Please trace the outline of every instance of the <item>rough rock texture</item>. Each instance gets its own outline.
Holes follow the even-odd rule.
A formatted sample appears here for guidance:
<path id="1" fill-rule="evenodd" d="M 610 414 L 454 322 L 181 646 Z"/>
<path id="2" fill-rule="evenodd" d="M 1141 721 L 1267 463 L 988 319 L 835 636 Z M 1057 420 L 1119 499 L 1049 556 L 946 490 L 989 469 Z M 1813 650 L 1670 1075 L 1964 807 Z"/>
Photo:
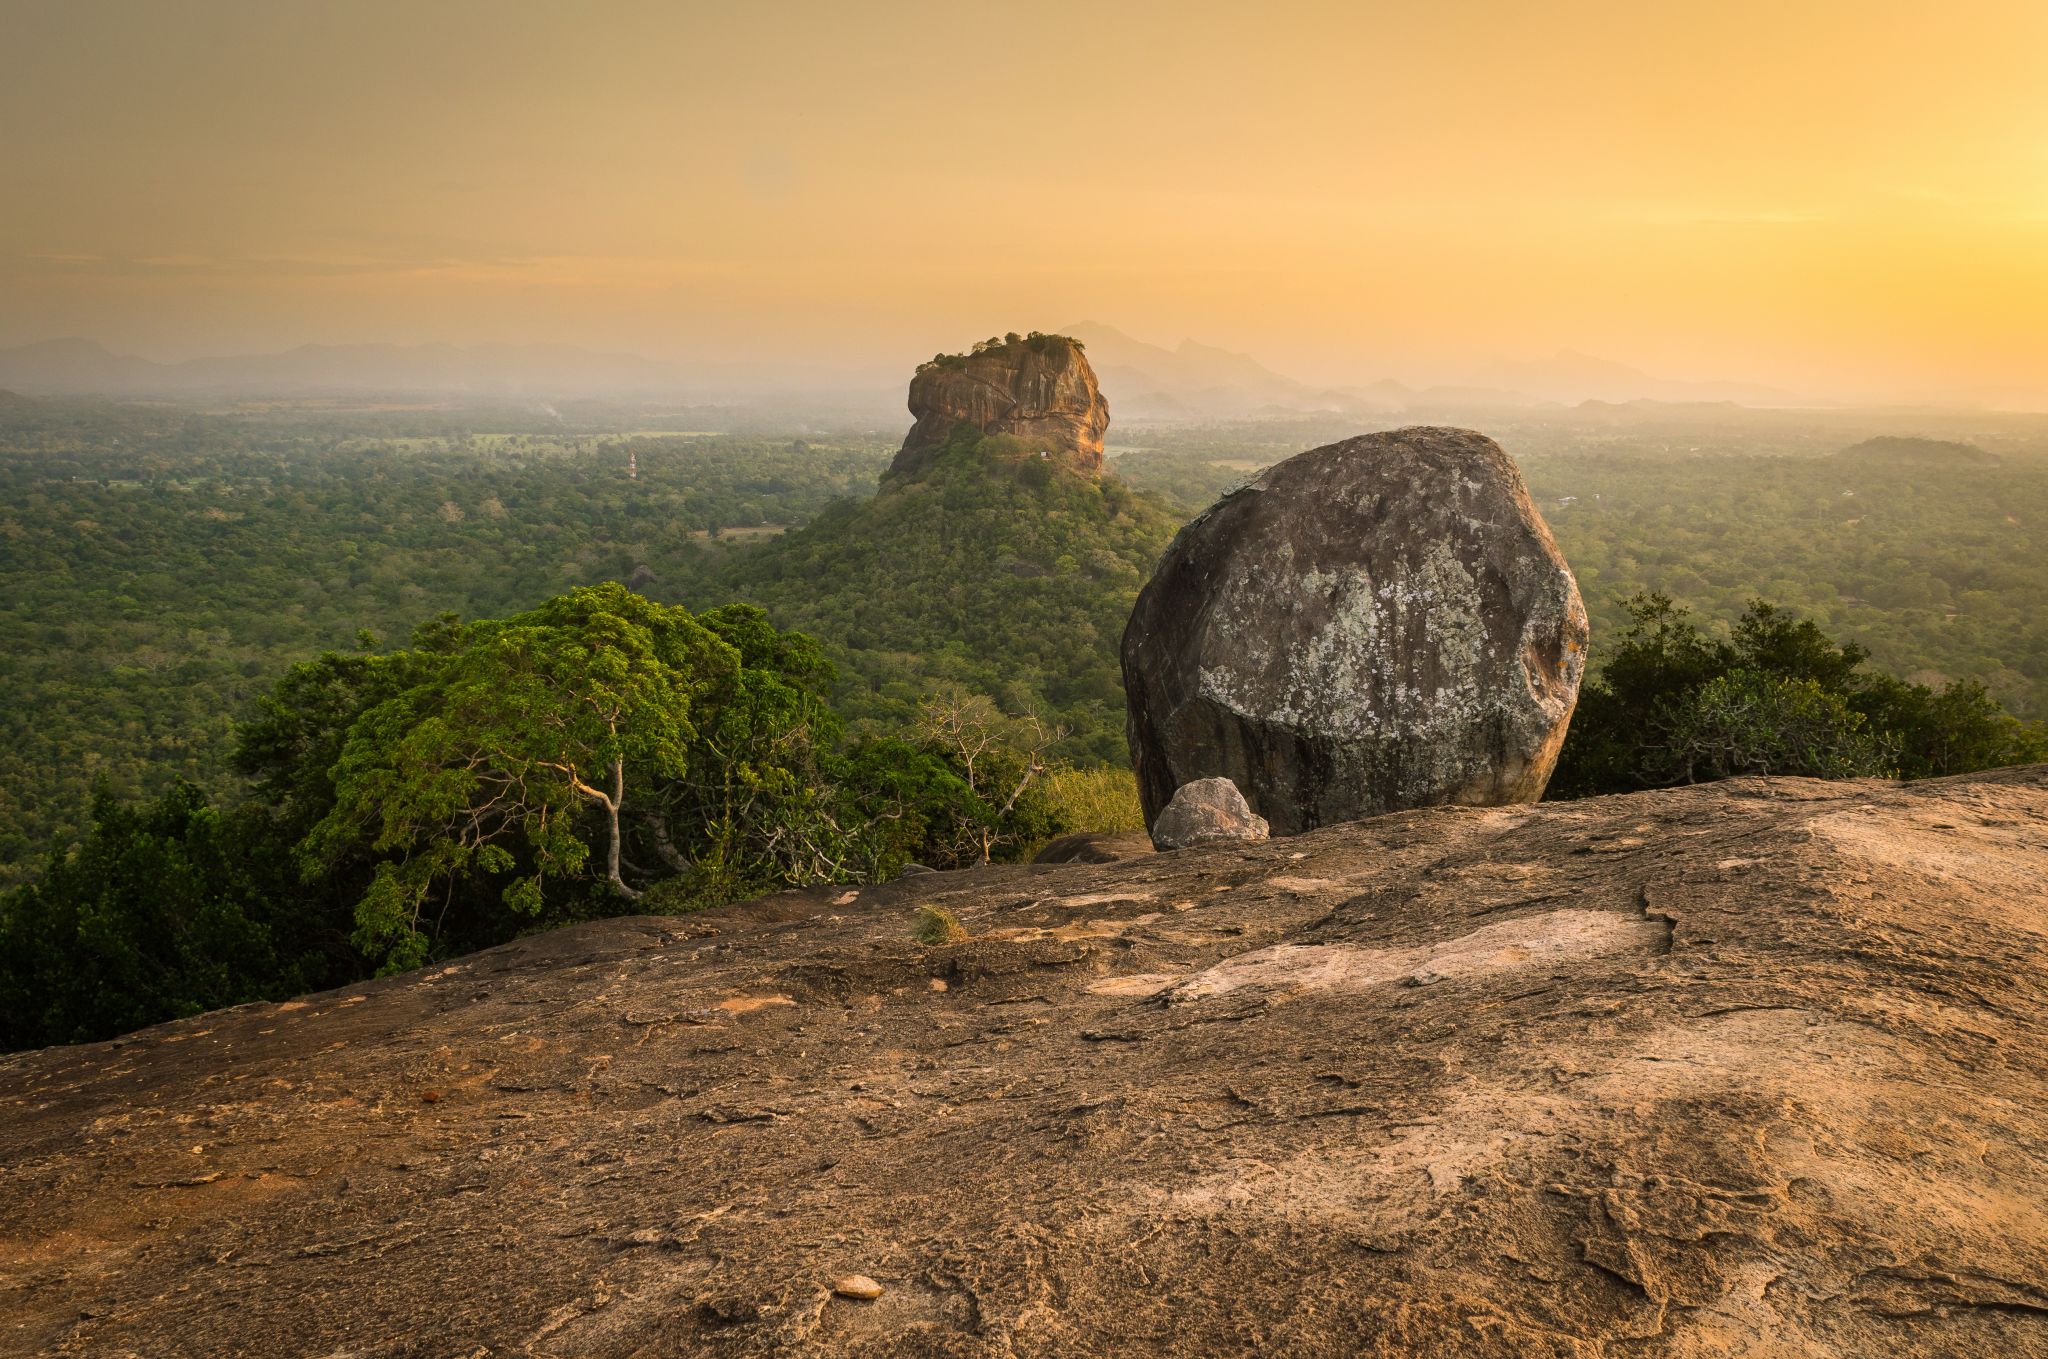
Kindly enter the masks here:
<path id="1" fill-rule="evenodd" d="M 1280 836 L 1390 810 L 1446 803 L 1490 805 L 1538 800 L 1554 765 L 1583 671 L 1588 626 L 1575 583 L 1511 461 L 1494 441 L 1468 430 L 1414 428 L 1354 438 L 1290 458 L 1218 503 L 1181 531 L 1140 596 L 1122 641 L 1130 742 L 1146 816 L 1154 819 L 1180 785 L 1205 775 L 1231 778 Z"/>
<path id="2" fill-rule="evenodd" d="M 1078 832 L 1055 838 L 1042 847 L 1031 862 L 1038 864 L 1097 864 L 1108 863 L 1152 853 L 1154 848 L 1146 832 Z"/>
<path id="3" fill-rule="evenodd" d="M 1100 474 L 1109 409 L 1080 345 L 1056 335 L 1002 345 L 947 364 L 926 364 L 917 371 L 909 388 L 909 408 L 916 421 L 887 474 L 892 477 L 917 476 L 961 421 L 968 422 L 986 434 L 1010 434 L 1030 441 L 1064 466 L 1092 475 Z"/>
<path id="4" fill-rule="evenodd" d="M 1236 785 L 1230 779 L 1213 777 L 1191 781 L 1178 788 L 1152 825 L 1151 839 L 1158 850 L 1176 850 L 1216 840 L 1263 841 L 1269 837 L 1269 823 L 1252 812 Z"/>
<path id="5" fill-rule="evenodd" d="M 1759 780 L 1577 803 L 1413 811 L 1282 840 L 1084 866 L 976 870 L 879 888 L 796 893 L 697 917 L 616 920 L 541 935 L 446 966 L 282 1005 L 251 1006 L 158 1027 L 119 1042 L 0 1058 L 0 1350 L 16 1355 L 693 1356 L 1214 1356 L 1940 1359 L 2048 1354 L 2048 767 L 1914 785 Z M 936 949 L 911 942 L 911 912 L 926 902 L 957 913 L 974 937 Z M 834 1282 L 860 1273 L 885 1288 L 873 1303 L 835 1298 Z"/>

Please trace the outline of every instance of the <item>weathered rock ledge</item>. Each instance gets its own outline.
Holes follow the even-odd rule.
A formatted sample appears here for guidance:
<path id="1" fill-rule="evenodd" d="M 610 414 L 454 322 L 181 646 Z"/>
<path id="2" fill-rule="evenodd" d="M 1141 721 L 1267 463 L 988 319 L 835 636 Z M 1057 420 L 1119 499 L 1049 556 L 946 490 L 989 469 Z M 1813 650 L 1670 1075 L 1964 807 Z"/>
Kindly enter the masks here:
<path id="1" fill-rule="evenodd" d="M 1083 864 L 939 874 L 852 893 L 801 892 L 689 919 L 626 919 L 544 935 L 442 967 L 280 1006 L 246 1006 L 98 1045 L 0 1058 L 0 1352 L 172 1355 L 1609 1356 L 2042 1356 L 2048 1334 L 2048 766 L 1916 785 L 1755 781 L 1570 804 L 1412 811 L 1272 842 Z M 912 942 L 911 911 L 928 902 L 956 913 L 974 937 L 939 949 Z M 878 1300 L 834 1295 L 856 1275 L 882 1286 Z"/>

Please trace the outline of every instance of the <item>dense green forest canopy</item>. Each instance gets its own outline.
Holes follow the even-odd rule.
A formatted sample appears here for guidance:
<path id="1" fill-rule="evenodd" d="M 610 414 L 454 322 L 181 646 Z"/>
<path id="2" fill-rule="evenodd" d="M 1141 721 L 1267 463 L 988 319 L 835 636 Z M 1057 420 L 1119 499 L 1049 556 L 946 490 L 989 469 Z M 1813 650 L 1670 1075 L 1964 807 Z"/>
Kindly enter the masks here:
<path id="1" fill-rule="evenodd" d="M 629 909 L 687 910 L 800 883 L 874 881 L 914 859 L 944 867 L 1016 857 L 1064 829 L 1135 826 L 1115 651 L 1133 597 L 1177 524 L 1265 464 L 1347 432 L 1311 422 L 1137 432 L 1100 481 L 1036 462 L 963 428 L 917 480 L 874 490 L 896 442 L 887 432 L 793 438 L 598 427 L 477 432 L 437 412 L 271 412 L 231 419 L 148 407 L 0 407 L 0 674 L 9 688 L 0 793 L 0 940 L 0 1043 L 66 1042 L 245 999 L 275 998 L 481 947 L 524 931 Z M 1740 416 L 1647 429 L 1584 413 L 1501 428 L 1580 577 L 1595 622 L 1594 665 L 1553 791 L 1568 796 L 1748 773 L 1922 776 L 2044 756 L 2042 712 L 2048 645 L 2037 603 L 2048 584 L 2048 457 L 2024 429 L 1963 430 L 1999 457 L 1844 459 L 1838 431 Z"/>
<path id="2" fill-rule="evenodd" d="M 1836 457 L 1845 464 L 1865 466 L 1876 465 L 1900 465 L 1936 469 L 1993 465 L 1999 461 L 1997 456 L 1968 442 L 1897 436 L 1879 436 L 1860 442 L 1842 450 Z"/>
<path id="3" fill-rule="evenodd" d="M 238 727 L 235 755 L 252 795 L 222 808 L 187 783 L 139 805 L 97 789 L 81 843 L 51 851 L 40 877 L 0 896 L 0 1048 L 103 1037 L 143 1023 L 253 999 L 275 999 L 486 947 L 531 930 L 635 910 L 686 911 L 795 886 L 888 880 L 914 861 L 945 869 L 1018 857 L 1066 830 L 1136 822 L 1135 797 L 1052 760 L 1057 731 L 1003 714 L 984 696 L 934 688 L 895 735 L 853 733 L 830 705 L 834 669 L 809 637 L 775 628 L 757 607 L 733 604 L 694 615 L 609 583 L 575 589 L 503 620 L 431 620 L 401 649 L 330 652 L 289 668 Z"/>
<path id="4" fill-rule="evenodd" d="M 110 406 L 104 431 L 63 406 L 56 427 L 14 432 L 0 448 L 0 682 L 10 697 L 0 717 L 0 873 L 38 856 L 52 835 L 77 833 L 97 779 L 122 793 L 154 793 L 179 778 L 218 794 L 235 782 L 229 763 L 234 720 L 287 664 L 368 633 L 398 639 L 435 614 L 496 617 L 572 586 L 620 579 L 657 598 L 676 599 L 708 561 L 813 516 L 841 497 L 870 490 L 895 445 L 883 435 L 804 440 L 715 436 L 363 435 L 353 417 L 254 430 L 218 420 L 169 421 Z"/>
<path id="5" fill-rule="evenodd" d="M 948 680 L 1069 727 L 1061 753 L 1077 761 L 1123 759 L 1114 653 L 1125 610 L 1172 526 L 1272 461 L 1363 427 L 1335 418 L 1112 431 L 1112 481 L 1099 490 L 978 477 L 927 486 L 888 507 L 867 502 L 901 432 L 704 433 L 716 413 L 615 413 L 605 421 L 524 412 L 275 408 L 210 413 L 165 406 L 22 402 L 0 409 L 0 671 L 10 699 L 0 720 L 0 882 L 18 880 L 52 843 L 84 832 L 96 780 L 123 796 L 157 795 L 180 778 L 221 799 L 241 786 L 231 762 L 234 722 L 289 664 L 369 633 L 394 640 L 441 613 L 500 618 L 572 587 L 619 579 L 656 600 L 701 608 L 752 597 L 779 623 L 814 630 L 841 673 L 834 699 L 855 724 L 901 722 L 926 683 Z M 2035 719 L 2048 707 L 2048 423 L 2017 418 L 1591 408 L 1566 413 L 1467 416 L 1513 451 L 1579 578 L 1594 622 L 1594 656 L 1629 623 L 1628 599 L 1656 590 L 1723 631 L 1759 596 L 1816 621 L 1829 636 L 1868 648 L 1872 669 L 1941 687 L 1949 679 L 1977 680 L 2012 713 Z M 1889 422 L 1916 440 L 1963 442 L 1996 454 L 1997 463 L 1856 463 L 1838 456 Z"/>

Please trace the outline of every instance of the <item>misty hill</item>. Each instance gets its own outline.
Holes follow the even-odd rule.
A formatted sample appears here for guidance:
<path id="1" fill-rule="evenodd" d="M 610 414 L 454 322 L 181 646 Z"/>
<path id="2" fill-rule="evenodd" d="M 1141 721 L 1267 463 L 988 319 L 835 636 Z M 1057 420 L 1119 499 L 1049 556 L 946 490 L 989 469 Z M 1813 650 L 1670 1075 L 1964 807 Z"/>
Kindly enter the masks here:
<path id="1" fill-rule="evenodd" d="M 2048 1161 L 2048 903 L 2048 766 L 1913 784 L 1757 779 L 1561 804 L 1417 810 L 1271 841 L 1086 864 L 1000 867 L 791 892 L 694 916 L 619 918 L 536 935 L 442 965 L 279 1004 L 252 1003 L 94 1044 L 0 1057 L 0 1242 L 15 1282 L 0 1295 L 9 1353 L 809 1357 L 1292 1356 L 2011 1359 L 2048 1353 Z M 950 913 L 966 938 L 926 944 L 912 934 L 920 904 Z M 872 1302 L 834 1294 L 854 1274 L 880 1285 Z"/>
<path id="2" fill-rule="evenodd" d="M 1351 386 L 1318 388 L 1273 370 L 1252 356 L 1185 339 L 1174 349 L 1145 343 L 1100 323 L 1081 323 L 1065 331 L 1086 345 L 1088 354 L 1118 414 L 1128 419 L 1159 421 L 1277 417 L 1310 414 L 1332 414 L 1370 418 L 1407 412 L 1523 408 L 1545 404 L 1544 399 L 1522 392 L 1470 385 L 1434 385 L 1416 388 L 1390 378 Z"/>
<path id="3" fill-rule="evenodd" d="M 1083 343 L 1099 379 L 1112 395 L 1118 414 L 1127 418 L 1156 419 L 1240 416 L 1267 408 L 1291 410 L 1342 409 L 1347 403 L 1340 394 L 1315 392 L 1307 385 L 1272 370 L 1250 356 L 1184 339 L 1174 350 L 1139 341 L 1107 325 L 1089 322 L 1065 328 L 1065 332 Z"/>
<path id="4" fill-rule="evenodd" d="M 1727 404 L 1779 407 L 1811 404 L 1789 390 L 1758 384 L 1657 378 L 1625 363 L 1567 351 L 1539 361 L 1495 363 L 1480 371 L 1472 382 L 1414 386 L 1392 379 L 1321 389 L 1273 370 L 1251 356 L 1185 339 L 1173 350 L 1139 341 L 1107 325 L 1084 323 L 1067 329 L 1083 343 L 1119 415 L 1142 420 L 1206 419 L 1328 413 L 1366 417 L 1407 413 L 1521 409 L 1588 402 L 1614 403 Z"/>
<path id="5" fill-rule="evenodd" d="M 1905 436 L 1878 436 L 1855 444 L 1840 451 L 1835 457 L 1844 462 L 1887 467 L 1922 467 L 1991 466 L 2000 463 L 1999 457 L 1972 443 Z"/>
<path id="6" fill-rule="evenodd" d="M 1742 384 L 1661 380 L 1621 363 L 1566 353 L 1540 363 L 1495 365 L 1472 382 L 1413 386 L 1391 378 L 1337 387 L 1315 387 L 1274 370 L 1251 356 L 1185 339 L 1173 350 L 1140 341 L 1100 323 L 1081 323 L 1066 330 L 1083 343 L 1119 415 L 1132 420 L 1163 421 L 1333 414 L 1367 418 L 1402 414 L 1521 410 L 1594 399 L 1622 402 L 1738 402 L 1767 405 L 1799 405 L 1798 397 L 1778 389 Z"/>

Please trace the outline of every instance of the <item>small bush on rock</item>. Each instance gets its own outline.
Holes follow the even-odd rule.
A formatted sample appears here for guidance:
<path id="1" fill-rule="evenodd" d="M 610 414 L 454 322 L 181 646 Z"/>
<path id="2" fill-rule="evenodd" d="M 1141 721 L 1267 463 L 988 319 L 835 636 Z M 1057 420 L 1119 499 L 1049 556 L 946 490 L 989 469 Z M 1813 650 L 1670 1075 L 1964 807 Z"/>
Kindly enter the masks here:
<path id="1" fill-rule="evenodd" d="M 936 946 L 961 942 L 968 937 L 966 930 L 955 914 L 942 908 L 926 905 L 919 907 L 914 919 L 913 934 L 918 942 L 930 946 Z"/>

